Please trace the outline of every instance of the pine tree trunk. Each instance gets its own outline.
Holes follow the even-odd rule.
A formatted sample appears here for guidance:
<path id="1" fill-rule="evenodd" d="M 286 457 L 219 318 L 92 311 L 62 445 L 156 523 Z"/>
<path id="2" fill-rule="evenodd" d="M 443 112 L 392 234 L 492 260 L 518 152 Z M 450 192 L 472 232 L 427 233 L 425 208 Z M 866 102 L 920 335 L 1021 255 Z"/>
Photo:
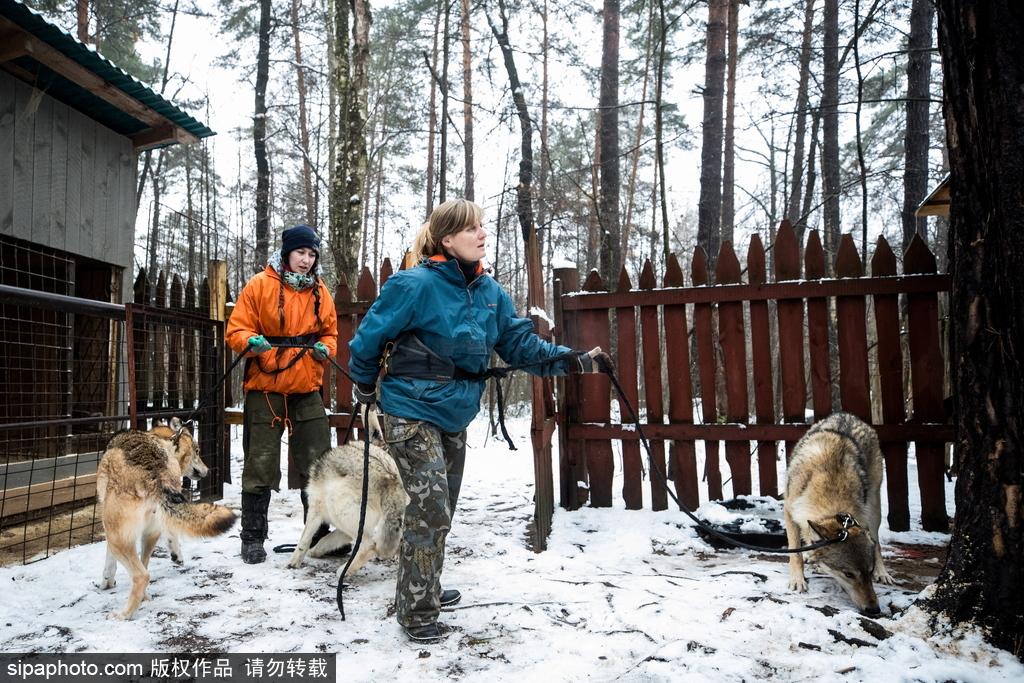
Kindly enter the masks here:
<path id="1" fill-rule="evenodd" d="M 659 43 L 655 103 L 656 172 L 655 183 L 657 191 L 655 195 L 659 200 L 655 203 L 660 206 L 662 223 L 663 261 L 667 261 L 670 251 L 668 210 L 666 189 L 663 136 L 663 116 L 662 111 L 664 72 L 666 57 L 667 27 L 664 0 L 658 0 L 659 20 Z"/>
<path id="2" fill-rule="evenodd" d="M 441 101 L 439 156 L 438 198 L 440 203 L 444 203 L 447 198 L 447 173 L 448 167 L 447 150 L 449 111 L 449 85 L 448 76 L 450 57 L 450 3 L 445 0 L 443 14 L 443 27 L 441 35 L 442 42 L 440 83 Z"/>
<path id="3" fill-rule="evenodd" d="M 266 124 L 267 110 L 265 98 L 269 74 L 270 31 L 271 17 L 271 0 L 259 0 L 260 14 L 254 113 L 253 136 L 257 172 L 256 199 L 256 252 L 255 256 L 257 263 L 261 264 L 267 261 L 269 249 L 269 196 L 270 174 L 266 146 Z"/>
<path id="4" fill-rule="evenodd" d="M 811 56 L 811 42 L 813 29 L 814 9 L 815 0 L 806 0 L 801 44 L 799 77 L 796 101 L 796 127 L 794 141 L 792 183 L 785 216 L 793 226 L 797 226 L 802 215 L 801 210 L 804 158 L 804 142 L 809 99 L 808 90 Z"/>
<path id="5" fill-rule="evenodd" d="M 867 180 L 868 170 L 864 150 L 862 131 L 862 109 L 864 89 L 864 81 L 859 52 L 860 38 L 863 27 L 870 21 L 870 17 L 865 19 L 865 24 L 860 26 L 860 0 L 854 0 L 854 19 L 855 31 L 852 41 L 857 81 L 857 100 L 855 116 L 855 136 L 861 192 L 861 232 L 862 236 L 861 253 L 861 259 L 867 259 L 868 204 L 868 193 Z"/>
<path id="6" fill-rule="evenodd" d="M 349 91 L 345 99 L 350 103 L 346 126 L 346 151 L 348 155 L 344 210 L 344 235 L 340 243 L 333 245 L 336 251 L 335 266 L 338 272 L 346 275 L 350 282 L 356 282 L 360 271 L 359 254 L 361 243 L 363 209 L 362 205 L 367 171 L 367 155 L 366 128 L 368 101 L 368 82 L 369 36 L 371 21 L 370 9 L 368 0 L 352 0 L 353 38 Z"/>
<path id="7" fill-rule="evenodd" d="M 296 82 L 298 93 L 298 112 L 300 152 L 303 160 L 302 169 L 303 186 L 306 212 L 305 221 L 308 225 L 316 226 L 316 219 L 313 195 L 314 196 L 306 106 L 306 96 L 305 73 L 303 64 L 299 31 L 299 8 L 300 0 L 291 0 L 291 17 L 295 58 Z"/>
<path id="8" fill-rule="evenodd" d="M 840 178 L 838 126 L 839 53 L 838 0 L 824 0 L 823 21 L 824 34 L 823 47 L 823 60 L 824 64 L 822 105 L 822 160 L 824 220 L 824 248 L 826 252 L 826 270 L 830 275 L 834 269 L 833 263 L 838 247 L 840 235 Z"/>
<path id="9" fill-rule="evenodd" d="M 707 47 L 705 81 L 703 95 L 703 129 L 701 158 L 700 197 L 698 205 L 698 245 L 704 249 L 708 258 L 708 273 L 714 275 L 721 237 L 721 203 L 723 120 L 723 94 L 726 59 L 726 26 L 729 0 L 708 0 Z"/>
<path id="10" fill-rule="evenodd" d="M 623 262 L 628 262 L 630 258 L 630 252 L 629 243 L 633 220 L 633 212 L 635 204 L 635 191 L 644 129 L 644 120 L 653 47 L 654 17 L 654 3 L 650 4 L 644 50 L 645 56 L 641 94 L 633 151 L 631 155 L 629 180 L 627 187 L 625 218 L 622 223 L 621 250 Z"/>
<path id="11" fill-rule="evenodd" d="M 601 124 L 599 133 L 601 150 L 599 203 L 601 224 L 600 269 L 604 282 L 609 284 L 617 281 L 621 265 L 619 205 L 620 185 L 619 135 L 618 126 L 619 50 L 619 31 L 620 15 L 619 0 L 603 0 L 603 39 L 600 90 Z"/>
<path id="12" fill-rule="evenodd" d="M 351 223 L 348 219 L 350 210 L 348 179 L 351 173 L 351 122 L 353 93 L 350 58 L 351 39 L 349 33 L 350 6 L 348 0 L 335 0 L 334 35 L 335 70 L 332 75 L 337 95 L 338 117 L 335 157 L 336 165 L 332 170 L 329 214 L 332 256 L 338 276 L 344 274 L 352 284 L 356 258 L 350 255 L 353 245 L 358 249 L 358 231 L 350 235 Z"/>
<path id="13" fill-rule="evenodd" d="M 803 237 L 807 227 L 807 220 L 811 213 L 817 178 L 816 166 L 819 146 L 818 139 L 821 117 L 820 107 L 812 112 L 812 123 L 808 161 L 807 181 L 803 193 L 802 208 L 795 226 L 798 244 L 803 246 Z"/>
<path id="14" fill-rule="evenodd" d="M 464 198 L 470 201 L 474 200 L 473 120 L 472 75 L 472 67 L 470 33 L 470 0 L 462 0 L 461 7 L 461 25 L 462 49 L 463 93 L 464 145 L 465 181 Z M 542 130 L 542 147 L 544 134 Z"/>
<path id="15" fill-rule="evenodd" d="M 80 42 L 86 44 L 90 43 L 88 30 L 89 20 L 89 4 L 88 0 L 76 0 L 77 30 L 77 37 Z"/>
<path id="16" fill-rule="evenodd" d="M 933 0 L 914 0 L 911 8 L 908 64 L 907 69 L 908 87 L 906 108 L 907 116 L 905 142 L 904 194 L 902 215 L 903 247 L 905 251 L 914 235 L 926 236 L 927 218 L 916 218 L 915 211 L 928 192 L 929 110 L 932 34 L 934 10 Z"/>
<path id="17" fill-rule="evenodd" d="M 938 0 L 939 45 L 944 73 L 946 136 L 951 166 L 950 268 L 953 278 L 951 300 L 950 357 L 954 362 L 953 395 L 956 434 L 956 515 L 949 553 L 930 603 L 956 623 L 968 620 L 981 626 L 990 641 L 1022 658 L 1024 651 L 1024 512 L 1021 502 L 1021 476 L 1024 460 L 1024 302 L 1024 213 L 1024 113 L 1017 101 L 1024 83 L 1024 21 L 1018 0 Z"/>
<path id="18" fill-rule="evenodd" d="M 738 55 L 738 24 L 739 0 L 729 0 L 727 38 L 728 47 L 727 56 L 726 101 L 722 192 L 721 241 L 733 242 L 734 204 L 735 147 L 734 132 L 736 75 Z M 774 146 L 770 152 L 774 164 Z M 773 205 L 775 200 L 773 189 L 772 198 Z"/>
<path id="19" fill-rule="evenodd" d="M 433 37 L 432 58 L 428 65 L 431 85 L 429 102 L 427 163 L 426 174 L 426 216 L 430 215 L 434 207 L 435 175 L 435 140 L 437 133 L 436 101 L 438 84 L 433 72 L 438 60 L 438 35 L 441 29 L 441 17 L 446 0 L 438 0 L 437 11 L 435 18 Z"/>

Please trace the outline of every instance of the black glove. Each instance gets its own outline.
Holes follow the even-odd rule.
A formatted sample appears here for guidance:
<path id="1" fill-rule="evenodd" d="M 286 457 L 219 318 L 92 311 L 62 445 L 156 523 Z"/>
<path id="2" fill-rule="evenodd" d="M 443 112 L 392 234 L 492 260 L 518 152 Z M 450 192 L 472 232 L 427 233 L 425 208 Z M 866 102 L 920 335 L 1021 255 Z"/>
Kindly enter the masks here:
<path id="1" fill-rule="evenodd" d="M 599 347 L 596 347 L 589 351 L 581 351 L 576 358 L 576 363 L 570 363 L 569 369 L 571 374 L 577 374 L 603 372 L 608 373 L 614 372 L 614 364 L 610 356 Z"/>
<path id="2" fill-rule="evenodd" d="M 368 406 L 374 405 L 377 401 L 376 386 L 372 384 L 357 383 L 353 388 L 353 397 L 356 402 L 363 405 Z"/>

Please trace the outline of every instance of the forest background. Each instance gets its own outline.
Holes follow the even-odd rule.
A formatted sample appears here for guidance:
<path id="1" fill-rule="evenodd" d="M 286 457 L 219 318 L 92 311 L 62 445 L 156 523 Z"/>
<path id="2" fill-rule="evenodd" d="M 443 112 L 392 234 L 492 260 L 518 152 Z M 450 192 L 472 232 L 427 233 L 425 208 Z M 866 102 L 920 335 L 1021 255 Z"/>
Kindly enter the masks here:
<path id="1" fill-rule="evenodd" d="M 770 250 L 779 221 L 789 219 L 802 238 L 808 229 L 820 229 L 826 250 L 834 254 L 840 233 L 853 233 L 863 258 L 878 235 L 905 246 L 917 231 L 944 262 L 946 221 L 917 219 L 912 212 L 948 171 L 941 108 L 941 74 L 934 37 L 934 8 L 930 0 L 661 0 L 570 2 L 483 0 L 278 0 L 36 0 L 26 3 L 219 132 L 201 143 L 140 153 L 135 267 L 203 278 L 210 257 L 227 260 L 232 295 L 261 267 L 283 228 L 305 221 L 325 236 L 324 275 L 332 288 L 343 272 L 351 284 L 364 264 L 376 275 L 385 256 L 397 267 L 417 228 L 437 203 L 455 197 L 472 198 L 485 208 L 490 264 L 523 311 L 526 299 L 523 235 L 536 227 L 550 296 L 550 267 L 571 262 L 615 282 L 622 267 L 635 283 L 646 258 L 660 277 L 667 251 L 687 260 L 698 243 L 714 258 L 723 240 L 742 246 L 757 232 Z"/>

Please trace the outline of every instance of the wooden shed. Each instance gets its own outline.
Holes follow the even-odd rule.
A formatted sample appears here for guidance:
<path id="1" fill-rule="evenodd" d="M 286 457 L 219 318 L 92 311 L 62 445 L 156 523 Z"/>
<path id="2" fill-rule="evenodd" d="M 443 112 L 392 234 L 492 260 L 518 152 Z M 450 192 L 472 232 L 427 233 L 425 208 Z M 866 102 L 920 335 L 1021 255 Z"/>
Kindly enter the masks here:
<path id="1" fill-rule="evenodd" d="M 127 382 L 123 302 L 130 300 L 134 258 L 138 152 L 177 143 L 194 143 L 214 132 L 19 1 L 0 0 L 0 349 L 0 494 L 0 552 L 19 543 L 8 538 L 12 516 L 29 523 L 35 510 L 87 499 L 98 453 L 111 431 L 126 424 L 115 417 L 125 412 Z M 23 556 L 38 554 L 26 525 L 19 546 Z"/>

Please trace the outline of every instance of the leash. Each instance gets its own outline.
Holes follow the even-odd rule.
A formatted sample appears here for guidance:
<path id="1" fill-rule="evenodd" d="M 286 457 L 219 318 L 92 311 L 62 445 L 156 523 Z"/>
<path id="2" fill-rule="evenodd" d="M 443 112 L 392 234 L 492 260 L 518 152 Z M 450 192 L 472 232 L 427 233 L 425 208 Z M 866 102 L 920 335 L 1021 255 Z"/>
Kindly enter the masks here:
<path id="1" fill-rule="evenodd" d="M 774 548 L 752 545 L 732 538 L 718 531 L 696 516 L 681 502 L 668 484 L 667 476 L 662 472 L 661 465 L 654 458 L 636 412 L 626 396 L 617 378 L 611 368 L 601 366 L 600 370 L 608 375 L 620 399 L 626 407 L 633 421 L 640 440 L 647 453 L 650 467 L 658 476 L 667 493 L 677 505 L 699 528 L 732 546 L 759 552 L 782 554 L 791 554 L 805 552 L 848 540 L 850 528 L 859 526 L 857 520 L 847 513 L 836 514 L 836 518 L 842 527 L 836 537 L 815 542 L 811 544 L 795 548 Z"/>
<path id="2" fill-rule="evenodd" d="M 207 391 L 201 396 L 197 402 L 196 407 L 183 421 L 183 423 L 191 423 L 200 411 L 208 407 L 204 405 L 211 396 L 217 392 L 233 371 L 245 357 L 253 344 L 249 343 L 230 365 L 227 370 L 219 380 Z"/>
<path id="3" fill-rule="evenodd" d="M 364 424 L 364 448 L 363 471 L 360 512 L 357 534 L 347 561 L 339 576 L 336 591 L 336 599 L 342 621 L 346 620 L 343 601 L 343 585 L 344 579 L 350 567 L 360 548 L 364 530 L 368 495 L 369 462 L 370 456 L 370 434 L 368 426 Z M 369 422 L 369 413 L 373 405 L 366 405 L 366 422 Z M 349 429 L 352 426 L 350 422 Z"/>

